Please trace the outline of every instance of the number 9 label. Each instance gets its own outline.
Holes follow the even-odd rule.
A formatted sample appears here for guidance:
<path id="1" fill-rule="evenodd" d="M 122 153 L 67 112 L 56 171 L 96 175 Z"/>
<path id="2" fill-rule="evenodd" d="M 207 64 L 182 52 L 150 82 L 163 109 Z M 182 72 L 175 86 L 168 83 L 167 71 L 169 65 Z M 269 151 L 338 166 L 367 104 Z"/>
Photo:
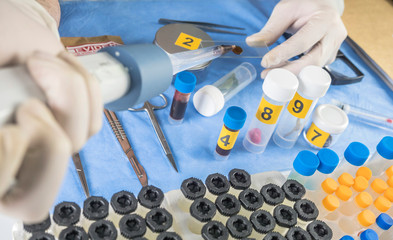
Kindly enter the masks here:
<path id="1" fill-rule="evenodd" d="M 314 101 L 304 98 L 297 93 L 296 93 L 294 97 L 290 102 L 287 107 L 288 112 L 289 112 L 294 116 L 298 118 L 304 119 L 306 116 L 313 102 Z"/>
<path id="2" fill-rule="evenodd" d="M 202 40 L 199 38 L 194 37 L 185 33 L 181 32 L 175 43 L 175 45 L 191 50 L 195 50 L 198 49 Z"/>
<path id="3" fill-rule="evenodd" d="M 264 98 L 262 99 L 257 111 L 256 116 L 258 120 L 266 124 L 275 124 L 277 121 L 283 107 L 284 106 L 274 105 L 270 103 Z"/>
<path id="4" fill-rule="evenodd" d="M 310 143 L 318 147 L 323 148 L 330 135 L 330 134 L 324 131 L 319 128 L 313 123 L 312 123 L 306 134 L 306 137 Z"/>

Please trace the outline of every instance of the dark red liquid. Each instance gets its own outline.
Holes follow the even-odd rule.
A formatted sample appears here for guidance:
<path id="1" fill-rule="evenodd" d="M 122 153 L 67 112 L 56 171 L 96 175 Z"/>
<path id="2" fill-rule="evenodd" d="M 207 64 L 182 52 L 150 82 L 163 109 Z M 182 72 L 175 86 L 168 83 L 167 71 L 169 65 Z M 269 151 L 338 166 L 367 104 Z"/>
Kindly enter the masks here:
<path id="1" fill-rule="evenodd" d="M 189 93 L 187 94 L 182 93 L 176 90 L 174 95 L 173 100 L 170 111 L 170 116 L 171 118 L 176 120 L 180 120 L 184 118 L 185 113 L 189 99 L 190 95 Z"/>

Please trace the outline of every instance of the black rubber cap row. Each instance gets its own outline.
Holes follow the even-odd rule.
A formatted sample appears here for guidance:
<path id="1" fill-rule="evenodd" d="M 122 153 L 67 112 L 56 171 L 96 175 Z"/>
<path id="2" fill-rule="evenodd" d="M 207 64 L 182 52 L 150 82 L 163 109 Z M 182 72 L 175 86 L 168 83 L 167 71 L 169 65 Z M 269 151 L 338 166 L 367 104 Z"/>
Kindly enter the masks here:
<path id="1" fill-rule="evenodd" d="M 315 220 L 318 216 L 319 215 L 319 211 L 315 203 L 310 200 L 306 199 L 300 199 L 302 200 L 298 200 L 294 205 L 294 208 L 295 210 L 298 214 L 299 219 L 300 219 L 307 222 Z"/>
<path id="2" fill-rule="evenodd" d="M 132 214 L 130 215 L 126 215 L 121 218 L 119 223 L 120 233 L 120 234 L 126 238 L 132 238 L 141 237 L 145 234 L 147 229 L 145 219 L 140 216 L 136 214 Z"/>
<path id="3" fill-rule="evenodd" d="M 148 186 L 146 186 L 141 189 L 138 195 L 138 200 L 141 205 L 145 207 L 150 209 L 155 208 L 160 206 L 164 198 L 164 194 L 163 194 L 162 190 L 154 186 L 150 185 Z"/>
<path id="4" fill-rule="evenodd" d="M 297 223 L 297 221 L 298 215 L 294 209 L 286 205 L 279 205 L 274 208 L 273 215 L 276 221 L 276 224 L 282 227 L 289 228 L 290 228 L 296 225 Z"/>
<path id="5" fill-rule="evenodd" d="M 203 226 L 202 231 L 202 236 L 204 240 L 226 240 L 229 238 L 229 234 L 228 230 L 221 222 L 215 221 L 211 221 L 209 222 Z"/>
<path id="6" fill-rule="evenodd" d="M 303 229 L 299 227 L 293 227 L 289 229 L 286 235 L 286 238 L 289 240 L 312 240 L 312 239 L 309 233 Z"/>
<path id="7" fill-rule="evenodd" d="M 228 192 L 230 188 L 230 184 L 226 177 L 224 175 L 217 173 L 213 174 L 211 174 L 206 178 L 205 182 L 206 186 L 209 191 L 210 192 L 215 195 L 220 195 Z"/>
<path id="8" fill-rule="evenodd" d="M 263 239 L 264 240 L 288 240 L 279 233 L 275 232 L 271 232 L 267 234 Z"/>
<path id="9" fill-rule="evenodd" d="M 89 239 L 88 235 L 82 227 L 75 226 L 71 226 L 61 231 L 59 235 L 59 240 L 87 240 Z"/>
<path id="10" fill-rule="evenodd" d="M 84 201 L 83 214 L 87 219 L 96 221 L 99 220 L 103 219 L 107 217 L 109 213 L 109 204 L 107 200 L 105 198 L 97 196 L 91 196 Z"/>
<path id="11" fill-rule="evenodd" d="M 182 240 L 182 239 L 177 233 L 173 232 L 164 232 L 162 233 L 158 236 L 156 240 Z"/>
<path id="12" fill-rule="evenodd" d="M 49 228 L 51 225 L 51 220 L 49 214 L 48 216 L 44 221 L 34 224 L 23 224 L 24 230 L 30 233 L 33 233 L 44 232 L 49 229 Z"/>
<path id="13" fill-rule="evenodd" d="M 262 187 L 260 192 L 264 199 L 265 203 L 269 204 L 270 205 L 275 206 L 282 203 L 283 202 L 285 198 L 285 194 L 283 190 L 278 186 L 275 184 L 268 184 Z"/>
<path id="14" fill-rule="evenodd" d="M 228 177 L 229 181 L 231 186 L 236 189 L 241 190 L 243 190 L 249 188 L 251 184 L 251 178 L 250 174 L 246 171 L 241 169 L 233 169 L 229 172 Z"/>
<path id="15" fill-rule="evenodd" d="M 197 199 L 191 204 L 190 211 L 191 216 L 201 222 L 207 222 L 211 220 L 214 217 L 216 213 L 216 207 L 214 203 L 209 200 L 205 198 L 201 198 Z"/>
<path id="16" fill-rule="evenodd" d="M 316 220 L 307 225 L 307 230 L 313 240 L 328 240 L 332 239 L 333 235 L 333 233 L 330 227 L 324 222 L 319 220 Z"/>
<path id="17" fill-rule="evenodd" d="M 295 180 L 288 180 L 283 184 L 282 189 L 284 191 L 285 195 L 286 198 L 291 201 L 296 201 L 302 199 L 303 196 L 305 195 L 306 191 L 305 187 L 302 184 Z"/>
<path id="18" fill-rule="evenodd" d="M 267 234 L 267 233 L 272 231 L 275 228 L 276 224 L 274 217 L 268 212 L 264 210 L 258 210 L 254 212 L 253 212 L 250 217 L 250 222 L 252 223 L 254 230 L 262 234 Z"/>
<path id="19" fill-rule="evenodd" d="M 236 215 L 229 218 L 226 223 L 226 226 L 228 230 L 232 237 L 239 239 L 240 238 L 246 238 L 250 235 L 251 235 L 253 227 L 252 226 L 250 222 L 246 217 L 240 215 Z"/>
<path id="20" fill-rule="evenodd" d="M 243 190 L 239 195 L 239 200 L 241 204 L 246 210 L 250 211 L 254 211 L 262 207 L 262 206 L 264 202 L 262 195 L 257 191 L 255 189 L 251 189 L 250 188 Z"/>
<path id="21" fill-rule="evenodd" d="M 129 214 L 137 209 L 138 202 L 133 193 L 131 193 L 127 191 L 121 191 L 114 194 L 111 199 L 111 205 L 114 211 L 118 214 L 125 215 L 125 214 Z"/>
<path id="22" fill-rule="evenodd" d="M 30 240 L 55 240 L 55 238 L 52 234 L 46 233 L 36 233 L 32 235 L 29 239 Z"/>
<path id="23" fill-rule="evenodd" d="M 116 228 L 112 222 L 107 220 L 99 220 L 90 225 L 88 232 L 91 239 L 98 240 L 116 240 L 118 235 Z"/>
<path id="24" fill-rule="evenodd" d="M 226 193 L 227 194 L 223 194 L 217 197 L 215 202 L 217 209 L 222 215 L 227 216 L 232 216 L 238 214 L 241 208 L 241 204 L 240 202 L 234 195 Z"/>
<path id="25" fill-rule="evenodd" d="M 81 211 L 80 206 L 73 202 L 61 202 L 55 206 L 53 215 L 53 219 L 56 224 L 60 226 L 64 226 L 68 227 L 77 223 L 80 219 Z"/>
<path id="26" fill-rule="evenodd" d="M 166 209 L 160 208 L 156 208 L 154 209 L 153 209 L 147 213 L 145 218 L 146 224 L 153 232 L 157 232 L 158 233 L 163 232 L 169 229 L 172 225 L 173 220 L 172 216 Z"/>
<path id="27" fill-rule="evenodd" d="M 204 196 L 206 192 L 206 188 L 204 184 L 200 179 L 194 178 L 189 178 L 185 180 L 184 180 L 181 185 L 181 190 L 184 196 L 188 199 L 193 200 L 204 197 Z"/>

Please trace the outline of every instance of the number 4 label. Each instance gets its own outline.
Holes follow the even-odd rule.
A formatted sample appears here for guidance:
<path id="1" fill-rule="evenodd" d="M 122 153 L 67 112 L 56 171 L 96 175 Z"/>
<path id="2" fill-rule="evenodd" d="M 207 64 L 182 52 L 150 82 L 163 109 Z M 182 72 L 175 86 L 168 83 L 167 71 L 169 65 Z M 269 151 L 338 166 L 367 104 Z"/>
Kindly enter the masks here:
<path id="1" fill-rule="evenodd" d="M 230 131 L 224 126 L 223 125 L 217 144 L 220 148 L 224 150 L 228 150 L 232 149 L 236 141 L 239 131 L 234 131 L 236 132 Z"/>
<path id="2" fill-rule="evenodd" d="M 194 37 L 185 33 L 181 32 L 175 43 L 175 45 L 191 50 L 195 50 L 198 49 L 202 39 Z"/>
<path id="3" fill-rule="evenodd" d="M 329 133 L 325 132 L 319 128 L 318 128 L 313 122 L 307 132 L 306 137 L 310 143 L 318 147 L 323 148 L 323 147 L 330 135 Z"/>

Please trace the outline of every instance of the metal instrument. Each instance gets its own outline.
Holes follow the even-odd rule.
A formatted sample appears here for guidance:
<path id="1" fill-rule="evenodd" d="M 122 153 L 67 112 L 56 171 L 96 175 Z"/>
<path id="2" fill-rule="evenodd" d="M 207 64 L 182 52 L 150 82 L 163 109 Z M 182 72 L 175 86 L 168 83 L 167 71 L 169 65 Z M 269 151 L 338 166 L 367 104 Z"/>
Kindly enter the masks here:
<path id="1" fill-rule="evenodd" d="M 73 153 L 72 159 L 79 177 L 80 180 L 85 194 L 87 198 L 90 197 L 89 189 L 83 167 L 81 161 L 79 153 L 75 153 L 74 155 Z"/>
<path id="2" fill-rule="evenodd" d="M 121 146 L 136 174 L 142 186 L 146 186 L 148 185 L 148 181 L 147 176 L 144 169 L 140 163 L 139 162 L 128 140 L 124 130 L 122 126 L 115 113 L 116 112 L 109 111 L 111 110 L 104 109 L 104 113 L 113 131 Z"/>
<path id="3" fill-rule="evenodd" d="M 158 95 L 164 100 L 164 104 L 160 106 L 157 106 L 152 104 L 148 101 L 147 100 L 141 108 L 133 109 L 135 108 L 129 108 L 128 110 L 136 112 L 137 111 L 146 111 L 148 114 L 157 136 L 164 151 L 168 159 L 176 171 L 178 172 L 178 170 L 169 145 L 164 135 L 156 117 L 153 110 L 157 110 L 165 108 L 168 104 L 168 102 L 166 98 L 163 94 Z"/>

